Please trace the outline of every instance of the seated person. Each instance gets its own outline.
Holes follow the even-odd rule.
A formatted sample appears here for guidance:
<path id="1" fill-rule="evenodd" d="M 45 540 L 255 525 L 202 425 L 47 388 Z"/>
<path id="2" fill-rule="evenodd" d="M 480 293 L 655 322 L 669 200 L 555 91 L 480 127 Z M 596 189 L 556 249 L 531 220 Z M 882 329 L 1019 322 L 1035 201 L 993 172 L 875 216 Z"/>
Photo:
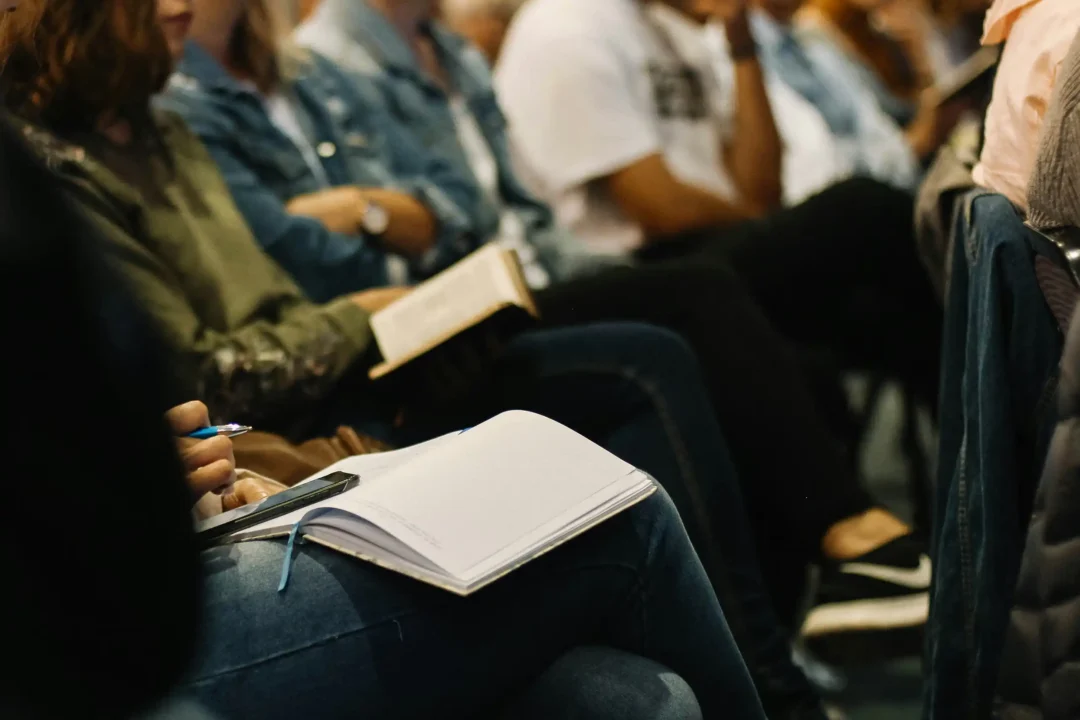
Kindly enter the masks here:
<path id="1" fill-rule="evenodd" d="M 631 652 L 599 648 L 577 648 L 558 658 L 551 668 L 533 674 L 539 679 L 518 699 L 512 688 L 499 697 L 475 698 L 470 714 L 485 706 L 510 705 L 509 717 L 527 717 L 543 711 L 593 718 L 626 718 L 686 720 L 703 717 L 693 690 L 682 679 L 663 666 Z M 217 649 L 237 628 L 235 607 L 231 599 L 240 594 L 248 605 L 259 592 L 272 599 L 276 593 L 273 564 L 254 561 L 260 555 L 247 553 L 248 545 L 203 552 L 210 579 L 205 603 L 213 609 L 208 620 L 213 629 L 193 672 L 185 682 L 185 694 L 191 694 L 230 717 L 287 716 L 285 707 L 270 712 L 265 688 L 245 703 L 233 700 L 235 683 L 243 683 L 251 695 L 250 679 L 235 676 L 236 649 Z M 237 481 L 230 440 L 224 437 L 195 441 L 184 436 L 210 423 L 206 406 L 200 402 L 190 402 L 167 411 L 167 423 L 176 436 L 192 495 L 199 498 L 194 509 L 203 517 L 259 501 L 285 489 L 281 485 L 265 479 L 246 477 Z M 343 697 L 317 710 L 320 718 L 361 703 L 366 710 L 372 707 L 363 693 L 392 698 L 394 682 L 385 688 L 385 670 L 369 684 L 345 693 L 328 682 L 317 659 L 308 657 L 300 667 L 318 674 L 321 687 L 329 686 Z M 328 559 L 337 553 L 316 553 L 324 567 L 346 575 L 372 573 L 359 595 L 366 606 L 375 607 L 376 589 L 388 580 L 401 579 L 340 555 L 341 563 Z M 333 595 L 319 591 L 310 599 L 294 599 L 294 607 L 317 608 L 315 615 L 333 623 Z M 436 706 L 429 697 L 420 708 L 399 707 L 399 698 L 393 698 L 394 707 L 379 708 L 392 716 L 427 718 Z M 243 590 L 233 588 L 244 569 L 233 567 L 238 555 L 260 570 L 258 579 L 239 582 Z M 271 627 L 272 619 L 261 616 L 251 623 L 258 636 L 285 636 Z M 343 621 L 358 624 L 353 607 L 342 607 L 335 613 Z M 287 659 L 278 671 L 296 681 L 297 664 Z M 287 645 L 313 641 L 299 632 L 274 644 Z M 216 659 L 229 660 L 227 673 L 201 667 Z M 407 651 L 423 657 L 433 652 L 428 640 Z M 378 662 L 382 652 L 372 653 L 365 642 L 362 655 L 365 663 Z M 293 711 L 312 713 L 317 709 L 303 705 L 311 695 L 300 692 L 301 702 Z M 405 589 L 421 596 L 430 590 L 405 581 Z M 339 681 L 340 686 L 354 685 L 365 676 L 361 673 L 349 682 Z M 366 619 L 369 634 L 378 632 L 378 624 Z M 755 717 L 752 705 L 744 706 L 746 717 Z M 391 596 L 399 603 L 403 598 L 399 590 Z M 265 662 L 260 662 L 259 674 L 265 676 Z M 226 558 L 228 571 L 217 569 Z M 731 642 L 730 649 L 737 656 L 737 647 Z M 437 665 L 437 656 L 426 660 Z"/>
<path id="2" fill-rule="evenodd" d="M 678 0 L 650 4 L 613 0 L 582 4 L 564 0 L 534 0 L 518 13 L 508 34 L 496 75 L 496 87 L 522 162 L 535 172 L 561 219 L 594 247 L 643 261 L 730 262 L 774 325 L 793 342 L 830 348 L 845 366 L 869 368 L 900 379 L 932 404 L 936 394 L 941 312 L 914 251 L 910 194 L 864 178 L 838 183 L 798 206 L 775 212 L 781 174 L 779 146 L 745 6 L 721 2 L 714 12 L 689 13 Z M 724 24 L 735 63 L 735 87 L 718 87 L 697 22 Z"/>
<path id="3" fill-rule="evenodd" d="M 866 499 L 827 511 L 830 523 L 805 503 L 807 498 L 843 498 L 858 492 L 855 476 L 835 453 L 823 463 L 801 454 L 796 468 L 793 458 L 779 458 L 760 439 L 797 436 L 803 445 L 808 433 L 824 436 L 820 420 L 808 418 L 806 390 L 798 386 L 799 368 L 789 361 L 789 353 L 727 273 L 703 268 L 611 270 L 601 276 L 561 282 L 535 293 L 545 325 L 567 326 L 590 320 L 630 319 L 661 323 L 684 334 L 701 356 L 724 432 L 731 433 L 732 445 L 750 503 L 771 586 L 787 617 L 799 594 L 789 583 L 800 585 L 813 554 L 792 553 L 792 547 L 826 547 L 825 556 L 837 561 L 845 556 L 825 538 L 849 535 L 848 519 L 873 517 L 870 534 L 878 539 L 862 548 L 867 553 L 909 533 L 890 513 L 870 509 Z M 232 101 L 238 76 L 232 54 L 242 47 L 238 39 L 253 37 L 247 28 L 262 10 L 259 3 L 196 3 L 193 41 L 165 100 L 185 114 L 224 168 L 244 167 L 244 177 L 263 178 L 259 187 L 246 180 L 231 187 L 242 210 L 247 197 L 277 196 L 282 213 L 294 202 L 279 189 L 283 179 L 310 183 L 311 177 L 287 172 L 284 161 L 275 168 L 249 151 L 239 139 L 252 137 L 273 123 L 269 117 L 256 119 Z M 565 232 L 551 223 L 550 210 L 533 199 L 520 185 L 498 143 L 506 138 L 496 137 L 484 187 L 490 225 L 478 218 L 477 225 L 496 232 L 516 223 L 519 228 Z M 463 152 L 449 106 L 434 107 L 434 92 L 421 101 L 413 94 L 412 103 L 431 102 L 431 112 L 407 119 L 426 146 L 441 149 L 463 175 L 473 177 L 474 169 Z M 317 55 L 276 92 L 303 98 L 323 93 L 327 107 L 346 98 L 360 98 L 341 73 Z M 388 118 L 388 110 L 406 102 L 407 88 L 388 91 L 385 104 L 349 106 L 350 123 L 328 123 L 306 142 L 315 146 L 326 138 L 345 137 L 355 131 L 355 119 L 387 118 L 366 131 L 368 138 L 397 119 Z M 386 48 L 407 52 L 383 16 L 359 4 L 347 6 L 326 2 L 316 14 L 318 20 L 337 10 L 360 20 L 366 30 L 378 32 Z M 776 370 L 760 374 L 765 387 L 751 392 L 741 368 L 775 366 Z M 798 524 L 778 533 L 774 520 L 778 505 L 797 512 Z M 463 113 L 493 99 L 480 97 L 481 86 L 472 85 L 477 94 L 457 103 Z M 346 170 L 327 163 L 326 172 L 343 186 L 355 180 Z M 836 451 L 832 439 L 812 441 L 814 455 Z M 465 50 L 458 39 L 443 31 L 443 37 L 459 55 Z M 777 487 L 777 478 L 798 479 L 798 487 Z M 325 109 L 313 104 L 304 106 L 311 116 L 326 115 Z M 262 57 L 280 56 L 275 47 L 262 47 Z M 402 68 L 397 77 L 419 77 L 412 68 Z M 484 148 L 486 127 L 473 139 Z M 322 32 L 323 26 L 312 26 L 311 37 L 324 36 Z M 543 253 L 524 258 L 524 264 L 543 259 Z M 804 530 L 808 515 L 816 518 L 813 529 Z M 257 54 L 254 43 L 244 50 L 249 58 Z M 778 656 L 776 662 L 791 667 L 786 657 Z M 777 417 L 799 416 L 778 424 Z"/>
<path id="4" fill-rule="evenodd" d="M 936 104 L 927 102 L 919 120 L 906 131 L 884 112 L 860 72 L 843 53 L 820 42 L 805 48 L 789 25 L 801 0 L 755 0 L 752 28 L 766 73 L 766 87 L 777 128 L 784 145 L 783 170 L 783 204 L 795 204 L 836 182 L 856 174 L 866 175 L 911 190 L 918 179 L 918 160 L 937 147 L 938 139 L 933 132 Z M 445 0 L 441 7 L 448 26 L 467 37 L 494 65 L 511 20 L 521 3 L 516 0 Z M 722 29 L 710 24 L 706 31 L 715 53 L 716 71 L 721 81 L 734 84 L 733 70 Z M 309 36 L 312 46 L 330 49 L 323 27 Z"/>
<path id="5" fill-rule="evenodd" d="M 179 54 L 189 10 L 185 0 L 160 0 L 161 22 L 135 0 L 86 12 L 81 0 L 53 0 L 46 5 L 41 29 L 17 43 L 0 81 L 8 107 L 44 128 L 26 127 L 25 134 L 52 167 L 82 211 L 104 235 L 105 249 L 182 360 L 179 373 L 195 396 L 210 399 L 214 412 L 301 440 L 345 425 L 373 427 L 400 445 L 470 423 L 508 406 L 533 410 L 576 428 L 668 484 L 726 605 L 732 608 L 736 635 L 754 637 L 749 661 L 759 667 L 770 653 L 786 658 L 787 649 L 760 582 L 754 549 L 737 486 L 725 482 L 731 465 L 692 356 L 677 336 L 644 325 L 614 324 L 527 333 L 513 340 L 485 382 L 476 384 L 469 406 L 454 407 L 447 415 L 408 417 L 403 426 L 393 424 L 401 399 L 381 397 L 366 378 L 371 348 L 368 312 L 393 298 L 392 291 L 374 290 L 319 305 L 311 303 L 258 247 L 207 152 L 174 115 L 151 112 L 150 99 L 163 85 L 171 68 L 170 48 Z M 840 551 L 858 556 L 881 535 L 867 528 L 894 527 L 881 511 L 865 510 L 845 519 L 830 536 Z M 817 702 L 802 678 L 800 703 L 811 712 Z M 41 49 L 60 44 L 66 51 L 53 55 Z M 905 543 L 885 546 L 886 555 Z"/>
<path id="6" fill-rule="evenodd" d="M 192 402 L 160 415 L 174 393 L 166 355 L 121 283 L 105 270 L 94 232 L 67 210 L 54 182 L 6 125 L 0 127 L 3 221 L 0 231 L 0 287 L 4 328 L 25 342 L 7 364 L 14 378 L 3 394 L 3 410 L 20 418 L 0 439 L 8 473 L 35 481 L 10 483 L 8 499 L 15 508 L 1 530 L 7 584 L 3 634 L 7 648 L 21 659 L 0 675 L 0 716 L 19 719 L 174 717 L 151 711 L 167 694 L 193 696 L 222 718 L 377 718 L 494 717 L 528 718 L 555 705 L 559 717 L 661 720 L 765 717 L 709 583 L 670 501 L 662 492 L 471 598 L 462 599 L 323 548 L 302 546 L 287 593 L 276 592 L 284 543 L 270 540 L 197 554 L 191 533 L 190 504 L 201 494 L 220 492 L 244 501 L 266 494 L 266 487 L 230 485 L 234 471 L 228 439 L 204 441 L 176 450 L 173 439 L 209 422 L 205 405 Z M 606 697 L 623 712 L 608 714 L 587 699 L 564 676 L 572 668 L 584 668 L 583 689 L 606 672 L 622 691 L 628 679 L 640 683 L 634 691 Z M 61 439 L 41 430 L 55 423 L 58 404 L 40 401 L 43 387 L 61 397 L 65 416 L 117 432 L 111 439 L 94 432 L 71 432 Z M 54 289 L 29 315 L 19 304 L 46 285 Z M 607 643 L 608 651 L 580 647 L 590 643 Z M 79 358 L 79 372 L 71 372 L 71 357 Z"/>
<path id="7" fill-rule="evenodd" d="M 994 82 L 993 91 L 985 122 L 984 142 L 979 161 L 972 173 L 977 185 L 1004 195 L 1023 213 L 1027 211 L 1027 189 L 1035 162 L 1042 125 L 1061 68 L 1073 40 L 1080 28 L 1080 4 L 1063 0 L 1036 0 L 1030 3 L 1013 0 L 995 0 L 987 15 L 982 43 L 987 44 L 1005 43 Z"/>

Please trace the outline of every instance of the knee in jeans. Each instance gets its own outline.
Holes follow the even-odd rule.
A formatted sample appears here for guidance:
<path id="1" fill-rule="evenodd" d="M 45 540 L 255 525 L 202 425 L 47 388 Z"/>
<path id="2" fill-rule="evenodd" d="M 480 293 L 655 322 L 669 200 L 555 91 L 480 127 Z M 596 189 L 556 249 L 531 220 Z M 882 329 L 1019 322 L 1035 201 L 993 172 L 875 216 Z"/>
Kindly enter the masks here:
<path id="1" fill-rule="evenodd" d="M 685 680 L 666 667 L 637 655 L 605 647 L 580 647 L 566 654 L 548 669 L 504 718 L 518 720 L 560 717 L 586 717 L 592 720 L 695 720 L 701 718 L 701 711 L 694 692 Z"/>

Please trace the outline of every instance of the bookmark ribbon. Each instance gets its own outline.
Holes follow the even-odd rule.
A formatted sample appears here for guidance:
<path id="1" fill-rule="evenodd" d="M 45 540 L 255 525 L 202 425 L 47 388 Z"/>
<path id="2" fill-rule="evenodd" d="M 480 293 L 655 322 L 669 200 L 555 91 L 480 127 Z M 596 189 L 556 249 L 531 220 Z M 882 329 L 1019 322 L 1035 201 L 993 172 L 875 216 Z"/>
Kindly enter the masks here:
<path id="1" fill-rule="evenodd" d="M 282 592 L 286 589 L 291 572 L 294 554 L 295 545 L 301 526 L 301 520 L 293 525 L 288 538 L 282 570 L 277 591 Z M 299 540 L 303 543 L 303 537 Z"/>
<path id="2" fill-rule="evenodd" d="M 306 542 L 300 533 L 304 526 L 319 516 L 333 512 L 333 508 L 326 507 L 315 509 L 305 515 L 293 525 L 288 538 L 284 560 L 278 588 L 279 593 L 286 589 L 291 573 L 296 544 Z"/>

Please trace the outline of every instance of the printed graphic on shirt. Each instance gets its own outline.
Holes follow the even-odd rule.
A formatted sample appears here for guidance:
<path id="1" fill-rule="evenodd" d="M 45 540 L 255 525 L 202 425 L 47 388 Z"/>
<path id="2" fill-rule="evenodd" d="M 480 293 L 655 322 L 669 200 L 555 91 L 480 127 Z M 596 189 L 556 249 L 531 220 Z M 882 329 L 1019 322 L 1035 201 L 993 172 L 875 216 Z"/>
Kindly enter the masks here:
<path id="1" fill-rule="evenodd" d="M 704 120 L 708 115 L 704 80 L 700 71 L 688 65 L 673 65 L 651 62 L 648 67 L 651 88 L 658 117 L 663 120 Z"/>

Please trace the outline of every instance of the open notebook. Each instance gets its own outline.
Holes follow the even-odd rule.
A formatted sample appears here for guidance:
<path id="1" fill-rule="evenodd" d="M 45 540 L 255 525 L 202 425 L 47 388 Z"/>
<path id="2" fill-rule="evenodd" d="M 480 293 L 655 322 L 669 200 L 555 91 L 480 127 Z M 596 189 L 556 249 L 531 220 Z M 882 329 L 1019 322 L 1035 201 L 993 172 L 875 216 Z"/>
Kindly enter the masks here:
<path id="1" fill-rule="evenodd" d="M 357 488 L 231 536 L 232 541 L 284 536 L 299 522 L 299 534 L 307 539 L 464 596 L 468 595 L 650 495 L 657 488 L 650 477 L 575 432 L 548 418 L 522 411 L 510 411 L 470 429 L 400 451 L 348 458 L 319 473 L 320 477 L 338 469 L 361 477 Z"/>
<path id="2" fill-rule="evenodd" d="M 375 379 L 388 374 L 468 329 L 486 322 L 496 323 L 506 314 L 537 317 L 538 313 L 514 252 L 496 244 L 488 244 L 419 286 L 406 296 L 374 314 L 370 321 L 374 336 L 384 358 L 383 362 L 371 369 L 370 378 Z"/>

